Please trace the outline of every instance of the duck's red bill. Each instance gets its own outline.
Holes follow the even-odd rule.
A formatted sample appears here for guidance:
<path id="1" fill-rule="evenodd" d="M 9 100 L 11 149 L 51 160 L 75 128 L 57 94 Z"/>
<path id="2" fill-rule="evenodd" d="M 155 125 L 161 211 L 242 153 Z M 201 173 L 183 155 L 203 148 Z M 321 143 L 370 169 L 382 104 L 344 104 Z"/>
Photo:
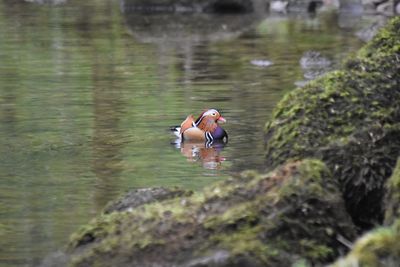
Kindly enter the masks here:
<path id="1" fill-rule="evenodd" d="M 221 116 L 216 120 L 219 122 L 225 123 L 226 121 L 226 119 Z"/>

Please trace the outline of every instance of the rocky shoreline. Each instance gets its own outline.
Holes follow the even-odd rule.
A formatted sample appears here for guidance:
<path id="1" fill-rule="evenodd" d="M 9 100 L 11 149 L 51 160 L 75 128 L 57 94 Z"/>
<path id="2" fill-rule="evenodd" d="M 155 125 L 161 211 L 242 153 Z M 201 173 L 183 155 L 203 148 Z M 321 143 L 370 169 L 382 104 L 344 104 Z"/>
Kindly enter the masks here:
<path id="1" fill-rule="evenodd" d="M 389 16 L 396 14 L 400 14 L 400 1 L 396 0 L 363 0 L 359 1 L 349 0 L 210 0 L 206 1 L 194 0 L 120 0 L 121 10 L 125 13 L 220 13 L 247 13 L 268 12 L 287 13 L 308 12 L 313 13 L 320 9 L 338 9 L 342 12 L 350 13 L 354 15 L 367 14 L 381 14 Z M 69 0 L 19 0 L 42 5 L 61 5 L 66 4 Z"/>

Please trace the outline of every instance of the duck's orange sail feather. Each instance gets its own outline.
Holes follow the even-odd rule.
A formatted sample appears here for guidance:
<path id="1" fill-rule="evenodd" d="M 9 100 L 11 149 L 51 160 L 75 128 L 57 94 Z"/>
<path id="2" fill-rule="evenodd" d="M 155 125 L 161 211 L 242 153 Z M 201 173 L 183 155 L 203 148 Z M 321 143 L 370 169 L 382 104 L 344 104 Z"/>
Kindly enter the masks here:
<path id="1" fill-rule="evenodd" d="M 185 131 L 193 126 L 193 124 L 194 120 L 193 115 L 189 115 L 182 123 L 181 125 L 180 134 L 181 134 Z"/>

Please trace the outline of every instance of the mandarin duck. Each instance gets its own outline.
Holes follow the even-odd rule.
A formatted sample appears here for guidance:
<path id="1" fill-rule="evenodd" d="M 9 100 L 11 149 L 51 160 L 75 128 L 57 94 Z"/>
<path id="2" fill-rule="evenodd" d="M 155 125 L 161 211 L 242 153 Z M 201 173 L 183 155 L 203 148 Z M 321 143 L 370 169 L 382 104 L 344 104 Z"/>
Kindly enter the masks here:
<path id="1" fill-rule="evenodd" d="M 209 144 L 218 141 L 227 142 L 228 136 L 226 132 L 218 123 L 220 122 L 222 123 L 226 121 L 216 109 L 210 109 L 205 111 L 196 119 L 194 119 L 193 115 L 189 115 L 182 123 L 180 126 L 172 127 L 171 129 L 176 136 L 182 141 L 186 140 L 197 141 L 203 141 L 209 143 Z"/>

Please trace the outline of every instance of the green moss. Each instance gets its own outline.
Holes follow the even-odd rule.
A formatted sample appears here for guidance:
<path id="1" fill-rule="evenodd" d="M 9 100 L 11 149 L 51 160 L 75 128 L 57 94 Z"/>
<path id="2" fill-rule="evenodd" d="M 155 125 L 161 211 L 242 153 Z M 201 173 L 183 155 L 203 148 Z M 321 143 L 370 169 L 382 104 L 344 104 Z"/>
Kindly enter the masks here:
<path id="1" fill-rule="evenodd" d="M 70 239 L 69 245 L 69 249 L 73 249 L 79 246 L 85 245 L 85 244 L 94 242 L 105 237 L 117 232 L 117 228 L 125 217 L 123 213 L 116 213 L 106 216 L 101 216 L 95 219 L 91 222 L 81 228 L 78 232 L 73 234 Z"/>
<path id="2" fill-rule="evenodd" d="M 387 184 L 387 190 L 385 210 L 385 224 L 388 225 L 392 224 L 395 220 L 395 219 L 400 217 L 400 157 L 397 162 L 396 168 L 394 170 L 392 175 L 388 181 Z"/>
<path id="3" fill-rule="evenodd" d="M 323 258 L 328 258 L 333 257 L 334 253 L 333 249 L 325 245 L 321 245 L 316 242 L 313 240 L 308 239 L 304 239 L 300 241 L 300 245 L 302 249 L 304 252 L 302 255 L 307 258 L 313 261 Z"/>
<path id="4" fill-rule="evenodd" d="M 257 258 L 257 260 L 265 264 L 268 264 L 272 257 L 275 257 L 279 255 L 279 251 L 273 245 L 269 246 L 266 244 L 262 243 L 258 236 L 261 231 L 260 227 L 247 227 L 228 235 L 220 234 L 214 235 L 210 240 L 210 241 L 218 243 L 220 247 L 227 250 L 231 252 L 233 256 L 241 256 L 245 255 Z"/>
<path id="5" fill-rule="evenodd" d="M 308 267 L 312 266 L 306 261 L 307 260 L 301 259 L 297 261 L 291 266 L 294 267 Z"/>
<path id="6" fill-rule="evenodd" d="M 155 228 L 161 224 L 165 227 L 171 227 L 172 224 L 183 224 L 188 222 L 186 207 L 189 206 L 193 208 L 203 201 L 203 196 L 197 193 L 188 198 L 188 202 L 185 202 L 185 198 L 178 198 L 146 204 L 137 208 L 133 211 L 117 212 L 102 215 L 87 225 L 82 227 L 76 234 L 72 235 L 68 248 L 69 252 L 75 249 L 86 246 L 94 246 L 91 252 L 85 256 L 80 256 L 74 259 L 76 266 L 80 266 L 86 259 L 94 258 L 98 255 L 111 253 L 114 251 L 145 250 L 150 247 L 166 245 L 166 241 L 150 230 Z"/>

